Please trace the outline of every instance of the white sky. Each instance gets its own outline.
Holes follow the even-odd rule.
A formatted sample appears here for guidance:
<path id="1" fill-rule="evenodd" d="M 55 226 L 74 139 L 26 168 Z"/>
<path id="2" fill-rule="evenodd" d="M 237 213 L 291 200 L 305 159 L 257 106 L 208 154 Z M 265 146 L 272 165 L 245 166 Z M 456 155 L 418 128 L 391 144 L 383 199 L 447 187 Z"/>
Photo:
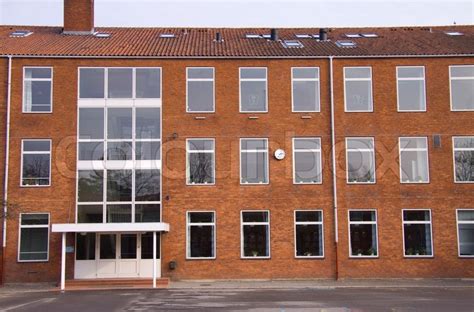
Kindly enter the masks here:
<path id="1" fill-rule="evenodd" d="M 339 0 L 95 0 L 95 26 L 117 26 L 200 27 L 300 27 L 382 26 L 413 25 L 451 25 L 454 21 L 458 24 L 474 24 L 474 0 L 419 0 L 415 1 L 399 0 L 365 0 L 361 1 Z M 59 26 L 63 24 L 63 0 L 0 0 L 0 24 L 9 25 L 55 25 Z"/>

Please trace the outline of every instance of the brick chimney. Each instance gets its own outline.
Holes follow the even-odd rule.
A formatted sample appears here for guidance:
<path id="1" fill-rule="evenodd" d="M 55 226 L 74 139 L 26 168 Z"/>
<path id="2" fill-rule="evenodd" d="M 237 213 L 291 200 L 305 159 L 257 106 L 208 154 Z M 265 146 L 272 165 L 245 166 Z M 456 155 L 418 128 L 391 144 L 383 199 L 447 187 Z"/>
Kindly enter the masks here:
<path id="1" fill-rule="evenodd" d="M 64 27 L 63 32 L 64 34 L 79 35 L 83 35 L 90 34 L 94 32 L 94 0 L 64 0 Z"/>

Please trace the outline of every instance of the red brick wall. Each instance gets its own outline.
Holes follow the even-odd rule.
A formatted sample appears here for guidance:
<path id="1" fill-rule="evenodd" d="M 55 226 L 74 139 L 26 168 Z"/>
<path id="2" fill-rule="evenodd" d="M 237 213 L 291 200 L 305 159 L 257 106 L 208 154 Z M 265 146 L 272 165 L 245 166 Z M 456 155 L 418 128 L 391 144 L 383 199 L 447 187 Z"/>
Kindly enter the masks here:
<path id="1" fill-rule="evenodd" d="M 94 0 L 64 0 L 64 31 L 68 31 L 72 32 L 76 31 L 81 32 L 90 32 L 94 27 Z"/>
<path id="2" fill-rule="evenodd" d="M 6 146 L 5 142 L 6 132 L 7 93 L 8 87 L 8 59 L 2 57 L 0 60 L 0 118 L 1 121 L 0 126 L 0 204 L 4 202 L 3 194 L 4 192 L 4 180 L 5 158 Z M 3 218 L 0 218 L 0 246 L 2 246 L 3 240 Z M 0 276 L 2 276 L 2 271 L 3 249 L 4 248 L 0 247 Z M 2 209 L 1 215 L 3 216 L 3 204 L 0 209 Z"/>
<path id="3" fill-rule="evenodd" d="M 60 234 L 51 234 L 49 263 L 17 263 L 18 212 L 51 211 L 51 223 L 74 222 L 75 206 L 75 158 L 77 87 L 77 66 L 162 66 L 163 93 L 163 220 L 170 224 L 170 232 L 162 235 L 162 275 L 175 279 L 260 278 L 335 278 L 335 258 L 330 161 L 330 121 L 328 70 L 328 60 L 112 60 L 22 59 L 14 61 L 13 78 L 11 158 L 9 196 L 16 206 L 16 214 L 8 223 L 7 260 L 5 264 L 7 282 L 58 281 L 60 269 Z M 426 59 L 409 59 L 336 60 L 334 65 L 337 142 L 343 142 L 345 136 L 374 136 L 377 150 L 377 185 L 346 185 L 344 173 L 338 178 L 339 200 L 339 247 L 338 252 L 340 277 L 474 277 L 472 260 L 457 258 L 455 208 L 474 207 L 473 185 L 453 184 L 451 135 L 474 135 L 472 113 L 449 112 L 448 64 L 473 63 L 471 59 Z M 400 185 L 397 160 L 380 148 L 383 144 L 398 155 L 398 136 L 429 136 L 430 175 L 431 181 L 428 185 Z M 22 138 L 52 138 L 53 144 L 52 186 L 48 188 L 20 188 L 20 143 Z M 432 208 L 434 248 L 434 259 L 403 259 L 401 217 L 401 208 Z M 374 208 L 378 210 L 379 258 L 367 260 L 348 259 L 347 212 L 349 208 Z M 293 213 L 295 209 L 322 209 L 324 213 L 325 258 L 320 260 L 298 260 L 294 258 Z M 28 65 L 46 65 L 54 67 L 54 85 L 53 114 L 21 114 L 22 67 Z M 217 260 L 185 260 L 186 210 L 215 210 L 217 223 Z M 240 260 L 240 210 L 270 209 L 271 245 L 271 260 Z M 216 70 L 216 114 L 206 114 L 205 121 L 193 118 L 204 114 L 185 114 L 185 66 L 213 66 Z M 320 136 L 323 144 L 323 185 L 292 185 L 291 139 L 295 136 Z M 216 165 L 217 177 L 215 186 L 185 186 L 185 139 L 189 137 L 212 137 L 216 139 Z M 426 65 L 427 113 L 396 113 L 395 66 L 401 64 Z M 270 142 L 270 184 L 259 186 L 239 186 L 239 141 L 240 137 L 268 137 Z M 374 113 L 344 113 L 342 66 L 372 65 L 373 69 Z M 264 114 L 239 114 L 238 70 L 240 66 L 268 66 L 269 112 Z M 321 70 L 321 113 L 301 114 L 291 112 L 291 66 L 319 66 Z M 277 161 L 271 156 L 276 148 L 283 148 L 287 153 L 285 160 Z M 433 134 L 442 134 L 442 147 L 434 150 L 431 138 Z M 345 164 L 344 145 L 337 145 L 340 164 Z M 70 278 L 73 271 L 73 256 L 69 255 L 67 266 Z M 177 270 L 170 271 L 167 264 L 172 260 L 177 261 Z M 383 174 L 385 165 L 396 171 Z M 258 120 L 250 120 L 247 116 L 259 116 Z M 312 119 L 302 119 L 301 115 L 310 115 Z M 342 173 L 345 165 L 341 165 L 337 172 Z M 68 244 L 74 244 L 72 235 Z"/>

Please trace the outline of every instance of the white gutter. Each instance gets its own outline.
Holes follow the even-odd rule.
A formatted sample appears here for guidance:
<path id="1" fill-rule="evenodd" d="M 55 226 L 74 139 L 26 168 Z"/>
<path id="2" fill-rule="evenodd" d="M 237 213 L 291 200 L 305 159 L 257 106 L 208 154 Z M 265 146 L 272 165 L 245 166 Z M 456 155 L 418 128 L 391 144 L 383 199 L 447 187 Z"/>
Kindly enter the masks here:
<path id="1" fill-rule="evenodd" d="M 5 162 L 4 182 L 3 199 L 3 226 L 2 247 L 4 248 L 6 247 L 7 229 L 7 206 L 8 194 L 9 160 L 10 138 L 10 117 L 11 95 L 11 87 L 12 65 L 12 57 L 11 54 L 8 58 L 8 73 L 7 96 L 7 109 L 6 132 Z"/>

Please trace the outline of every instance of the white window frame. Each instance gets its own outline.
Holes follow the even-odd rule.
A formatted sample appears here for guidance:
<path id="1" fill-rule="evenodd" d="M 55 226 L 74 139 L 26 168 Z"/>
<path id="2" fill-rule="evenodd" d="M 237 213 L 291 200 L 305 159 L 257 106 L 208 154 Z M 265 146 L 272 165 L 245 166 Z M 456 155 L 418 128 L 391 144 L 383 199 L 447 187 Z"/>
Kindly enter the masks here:
<path id="1" fill-rule="evenodd" d="M 270 215 L 270 210 L 241 210 L 240 215 L 240 221 L 241 243 L 241 259 L 270 259 L 271 257 L 271 235 L 270 220 L 271 222 Z M 267 236 L 268 252 L 268 256 L 245 256 L 244 249 L 244 226 L 247 225 L 266 225 L 267 227 Z M 243 214 L 247 212 L 258 212 L 256 213 L 266 212 L 268 216 L 268 221 L 266 222 L 243 222 Z"/>
<path id="2" fill-rule="evenodd" d="M 268 138 L 240 138 L 239 143 L 239 159 L 240 163 L 239 167 L 240 185 L 268 185 L 270 182 L 269 161 L 269 151 Z M 255 153 L 265 153 L 266 155 L 266 162 L 267 182 L 257 183 L 243 183 L 242 180 L 242 153 L 250 153 L 248 152 Z M 242 140 L 265 140 L 266 142 L 266 150 L 242 150 Z"/>
<path id="3" fill-rule="evenodd" d="M 317 259 L 321 259 L 325 257 L 324 230 L 324 215 L 323 210 L 319 209 L 315 210 L 303 210 L 299 209 L 294 211 L 294 252 L 295 258 L 306 259 L 310 259 L 312 258 Z M 298 256 L 297 253 L 297 243 L 296 230 L 298 225 L 320 225 L 321 227 L 322 255 L 320 256 Z M 321 217 L 321 221 L 296 221 L 296 216 L 297 212 L 319 212 Z"/>
<path id="4" fill-rule="evenodd" d="M 474 77 L 452 77 L 451 69 L 457 67 L 474 67 L 474 65 L 471 65 L 467 64 L 465 65 L 450 65 L 449 68 L 449 81 L 450 101 L 450 105 L 451 111 L 465 111 L 463 112 L 470 111 L 474 111 L 474 109 L 454 109 L 453 104 L 452 81 L 455 80 L 474 80 Z"/>
<path id="5" fill-rule="evenodd" d="M 345 139 L 346 161 L 346 183 L 349 184 L 376 184 L 377 180 L 377 173 L 375 153 L 375 141 L 374 137 L 346 137 Z M 372 161 L 374 165 L 374 181 L 372 182 L 350 182 L 349 179 L 349 152 L 354 152 L 352 151 L 363 152 L 370 152 L 372 156 Z M 362 139 L 367 139 L 371 140 L 373 148 L 372 149 L 366 148 L 368 149 L 349 149 L 348 146 L 348 140 L 352 140 L 351 139 L 357 140 Z"/>
<path id="6" fill-rule="evenodd" d="M 459 211 L 470 211 L 474 210 L 474 209 L 470 208 L 458 208 L 460 209 L 456 209 L 456 229 L 457 237 L 458 253 L 458 257 L 461 258 L 474 258 L 474 255 L 461 255 L 460 250 L 459 229 L 459 225 L 462 224 L 473 224 L 474 226 L 474 220 L 468 221 L 460 221 L 459 218 Z"/>
<path id="7" fill-rule="evenodd" d="M 319 137 L 296 137 L 292 139 L 293 158 L 292 162 L 293 170 L 293 184 L 297 185 L 314 184 L 322 184 L 323 177 L 322 162 L 322 147 L 321 138 Z M 306 152 L 319 153 L 318 161 L 319 163 L 319 167 L 321 171 L 320 174 L 320 181 L 318 182 L 297 182 L 296 179 L 296 153 L 298 153 L 299 152 Z M 313 140 L 318 139 L 320 148 L 318 149 L 296 149 L 295 146 L 295 141 L 301 139 L 311 139 Z"/>
<path id="8" fill-rule="evenodd" d="M 350 66 L 346 67 L 343 67 L 344 91 L 344 112 L 349 113 L 366 113 L 373 112 L 374 110 L 373 88 L 373 80 L 372 67 L 370 66 Z M 370 105 L 370 109 L 368 110 L 348 110 L 347 105 L 347 91 L 346 82 L 349 81 L 370 81 L 370 96 L 371 100 Z M 364 68 L 368 68 L 370 73 L 370 78 L 346 78 L 346 69 L 352 69 L 355 68 L 360 69 Z"/>
<path id="9" fill-rule="evenodd" d="M 49 262 L 50 239 L 50 221 L 51 223 L 50 213 L 48 212 L 43 213 L 39 212 L 36 212 L 32 213 L 20 213 L 19 222 L 18 240 L 17 253 L 17 262 Z M 47 228 L 48 230 L 47 243 L 47 255 L 46 259 L 42 260 L 20 260 L 21 242 L 21 237 L 22 229 L 25 228 Z M 23 225 L 21 224 L 23 215 L 47 215 L 48 217 L 48 224 L 46 225 Z"/>
<path id="10" fill-rule="evenodd" d="M 474 136 L 470 136 L 468 135 L 466 136 L 454 136 L 452 137 L 453 157 L 453 175 L 454 183 L 465 184 L 474 184 L 474 181 L 457 181 L 456 178 L 456 161 L 455 157 L 456 151 L 470 151 L 474 152 L 474 147 L 472 148 L 456 148 L 455 145 L 455 139 L 472 138 L 474 141 Z"/>
<path id="11" fill-rule="evenodd" d="M 215 67 L 186 67 L 186 112 L 189 113 L 197 113 L 202 114 L 215 113 Z M 188 86 L 190 81 L 203 81 L 212 82 L 212 93 L 213 93 L 212 97 L 213 101 L 212 106 L 212 110 L 208 111 L 190 111 L 189 108 L 189 90 Z M 192 69 L 212 69 L 213 78 L 189 78 L 189 70 Z"/>
<path id="12" fill-rule="evenodd" d="M 403 254 L 405 258 L 433 258 L 434 256 L 433 231 L 432 218 L 432 214 L 431 209 L 402 209 L 402 228 L 403 250 Z M 406 253 L 405 242 L 405 224 L 429 224 L 430 226 L 430 233 L 431 251 L 431 255 L 407 255 Z M 429 221 L 405 221 L 404 218 L 404 212 L 407 211 L 428 211 L 429 213 Z"/>
<path id="13" fill-rule="evenodd" d="M 268 100 L 268 71 L 267 67 L 239 67 L 239 113 L 253 114 L 268 113 L 268 109 L 269 105 Z M 247 82 L 256 81 L 265 81 L 266 98 L 265 99 L 265 110 L 263 111 L 246 111 L 242 109 L 242 82 L 244 82 L 245 81 L 249 81 Z M 241 73 L 243 69 L 264 69 L 265 71 L 265 78 L 241 78 Z"/>
<path id="14" fill-rule="evenodd" d="M 186 185 L 189 186 L 212 186 L 216 185 L 216 152 L 215 154 L 216 147 L 215 138 L 187 138 L 186 141 Z M 212 183 L 190 183 L 189 178 L 190 180 L 190 159 L 189 155 L 192 153 L 212 153 L 213 167 L 213 172 L 214 182 Z M 189 142 L 191 141 L 212 141 L 213 143 L 214 149 L 212 150 L 191 150 L 189 147 Z"/>
<path id="15" fill-rule="evenodd" d="M 399 149 L 399 165 L 400 183 L 403 184 L 429 184 L 430 182 L 430 170 L 429 155 L 429 151 L 428 138 L 426 137 L 399 137 L 398 143 Z M 412 139 L 424 139 L 426 142 L 426 149 L 422 148 L 404 148 L 403 151 L 426 151 L 427 174 L 427 181 L 418 182 L 414 181 L 410 181 L 404 182 L 402 179 L 402 170 L 401 153 L 402 155 L 401 139 L 407 139 L 405 138 Z"/>
<path id="16" fill-rule="evenodd" d="M 24 66 L 23 69 L 22 93 L 22 113 L 29 114 L 51 114 L 53 111 L 53 81 L 54 75 L 52 66 Z M 48 81 L 51 83 L 50 100 L 50 110 L 48 111 L 26 111 L 25 108 L 25 82 L 28 81 Z M 26 70 L 28 69 L 50 69 L 51 73 L 51 78 L 26 78 Z"/>
<path id="17" fill-rule="evenodd" d="M 396 75 L 397 85 L 396 83 L 397 91 L 397 111 L 400 112 L 426 112 L 427 110 L 426 89 L 426 81 L 425 66 L 397 66 L 396 69 Z M 402 81 L 423 81 L 424 102 L 423 105 L 424 105 L 424 109 L 416 110 L 408 110 L 400 109 L 400 99 L 399 82 Z M 423 77 L 419 77 L 401 78 L 399 76 L 399 69 L 403 69 L 406 68 L 420 68 L 422 69 Z"/>
<path id="18" fill-rule="evenodd" d="M 216 248 L 217 244 L 216 227 L 217 222 L 216 221 L 216 212 L 213 210 L 187 210 L 186 213 L 186 260 L 209 260 L 216 259 Z M 213 230 L 213 257 L 191 257 L 190 241 L 191 243 L 190 237 L 191 233 L 190 228 L 193 226 L 212 226 Z M 190 223 L 190 213 L 212 213 L 213 217 L 213 222 L 199 223 Z"/>
<path id="19" fill-rule="evenodd" d="M 52 177 L 51 173 L 52 169 L 51 167 L 52 163 L 52 140 L 50 139 L 22 139 L 21 142 L 21 155 L 20 176 L 20 187 L 25 188 L 35 188 L 50 187 L 52 183 Z M 24 161 L 23 156 L 26 154 L 30 155 L 33 154 L 49 154 L 49 183 L 44 185 L 24 185 L 23 182 L 24 177 L 23 176 L 23 171 Z M 27 141 L 48 141 L 49 143 L 49 152 L 45 151 L 24 151 L 24 142 Z"/>
<path id="20" fill-rule="evenodd" d="M 368 258 L 379 258 L 380 256 L 379 239 L 378 218 L 377 213 L 377 209 L 349 209 L 347 214 L 348 218 L 348 248 L 349 258 L 361 259 Z M 376 238 L 377 255 L 352 255 L 351 236 L 351 232 L 350 228 L 351 224 L 371 224 L 371 225 L 375 224 Z M 375 221 L 351 221 L 350 218 L 350 212 L 352 212 L 353 211 L 363 211 L 365 212 L 370 211 L 375 213 Z"/>
<path id="21" fill-rule="evenodd" d="M 317 112 L 318 114 L 321 110 L 320 89 L 320 68 L 318 67 L 291 67 L 291 94 L 292 112 L 297 113 L 312 113 Z M 294 82 L 297 82 L 295 81 L 311 82 L 315 82 L 316 84 L 315 88 L 317 89 L 315 101 L 316 99 L 318 102 L 314 104 L 318 105 L 317 109 L 313 110 L 296 110 L 294 104 Z M 317 70 L 318 78 L 294 78 L 294 69 L 315 69 Z"/>

